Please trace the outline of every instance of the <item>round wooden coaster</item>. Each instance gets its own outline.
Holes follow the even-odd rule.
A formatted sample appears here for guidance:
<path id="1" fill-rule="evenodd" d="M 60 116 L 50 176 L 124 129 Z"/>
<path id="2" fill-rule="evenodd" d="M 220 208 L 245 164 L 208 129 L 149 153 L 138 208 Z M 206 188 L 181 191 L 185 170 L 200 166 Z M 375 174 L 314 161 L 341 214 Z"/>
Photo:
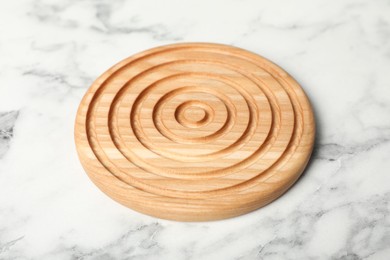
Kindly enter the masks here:
<path id="1" fill-rule="evenodd" d="M 301 87 L 284 70 L 262 57 L 238 48 L 217 44 L 189 43 L 171 45 L 155 48 L 128 58 L 111 68 L 95 81 L 82 100 L 78 111 L 75 128 L 75 140 L 80 160 L 88 175 L 99 188 L 115 200 L 137 211 L 161 218 L 185 221 L 202 221 L 228 218 L 252 211 L 274 200 L 286 191 L 298 178 L 307 164 L 313 147 L 315 127 L 311 106 Z"/>

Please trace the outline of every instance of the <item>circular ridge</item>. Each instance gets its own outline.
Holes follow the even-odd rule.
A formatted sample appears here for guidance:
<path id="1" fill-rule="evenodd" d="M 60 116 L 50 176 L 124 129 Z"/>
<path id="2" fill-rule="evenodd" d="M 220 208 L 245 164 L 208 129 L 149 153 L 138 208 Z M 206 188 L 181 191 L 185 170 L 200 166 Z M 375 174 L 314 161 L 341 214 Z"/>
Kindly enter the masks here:
<path id="1" fill-rule="evenodd" d="M 80 160 L 89 176 L 97 186 L 115 200 L 140 212 L 163 218 L 188 221 L 197 221 L 219 219 L 240 215 L 264 206 L 284 193 L 299 177 L 306 165 L 313 147 L 315 128 L 313 115 L 310 104 L 301 87 L 282 69 L 260 56 L 238 48 L 218 44 L 190 43 L 164 46 L 146 51 L 120 62 L 97 79 L 83 98 L 78 111 L 75 127 L 75 140 Z"/>

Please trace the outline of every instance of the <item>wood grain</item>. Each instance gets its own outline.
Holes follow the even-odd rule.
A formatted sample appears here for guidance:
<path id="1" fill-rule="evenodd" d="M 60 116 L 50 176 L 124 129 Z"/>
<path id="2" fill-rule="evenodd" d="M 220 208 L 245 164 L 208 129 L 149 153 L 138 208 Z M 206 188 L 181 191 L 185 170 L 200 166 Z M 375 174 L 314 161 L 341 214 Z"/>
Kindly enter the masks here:
<path id="1" fill-rule="evenodd" d="M 258 209 L 282 195 L 298 178 L 307 164 L 313 147 L 315 127 L 311 106 L 304 92 L 294 79 L 279 67 L 262 57 L 241 49 L 225 45 L 201 43 L 188 43 L 158 47 L 127 58 L 107 71 L 93 83 L 81 102 L 75 123 L 75 140 L 80 161 L 91 179 L 103 192 L 120 203 L 140 212 L 161 218 L 184 221 L 201 221 L 221 219 L 240 215 Z"/>

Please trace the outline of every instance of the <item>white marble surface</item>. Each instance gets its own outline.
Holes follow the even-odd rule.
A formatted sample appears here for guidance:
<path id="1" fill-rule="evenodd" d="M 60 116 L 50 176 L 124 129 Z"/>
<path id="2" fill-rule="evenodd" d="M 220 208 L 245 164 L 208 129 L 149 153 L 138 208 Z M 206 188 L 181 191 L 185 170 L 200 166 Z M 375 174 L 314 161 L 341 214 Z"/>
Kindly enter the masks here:
<path id="1" fill-rule="evenodd" d="M 222 0 L 165 1 L 19 0 L 0 3 L 0 259 L 372 259 L 390 259 L 390 4 L 388 0 L 366 1 L 337 1 L 315 0 L 288 1 Z M 180 41 L 206 41 L 230 44 L 256 52 L 274 61 L 288 71 L 302 84 L 314 106 L 318 128 L 315 152 L 305 173 L 293 188 L 269 206 L 247 215 L 223 221 L 204 223 L 181 223 L 161 220 L 139 214 L 118 204 L 100 192 L 84 173 L 76 155 L 73 139 L 73 124 L 78 103 L 92 81 L 109 67 L 127 56 L 151 47 Z"/>

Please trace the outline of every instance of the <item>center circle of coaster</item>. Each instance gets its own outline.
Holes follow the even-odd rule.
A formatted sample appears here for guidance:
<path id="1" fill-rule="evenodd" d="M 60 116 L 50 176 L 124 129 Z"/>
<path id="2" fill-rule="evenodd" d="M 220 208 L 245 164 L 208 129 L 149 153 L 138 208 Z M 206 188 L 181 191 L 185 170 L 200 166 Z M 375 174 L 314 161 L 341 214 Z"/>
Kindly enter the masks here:
<path id="1" fill-rule="evenodd" d="M 104 192 L 119 203 L 140 212 L 161 218 L 188 221 L 200 221 L 221 219 L 241 215 L 259 208 L 278 198 L 299 178 L 309 160 L 313 146 L 315 131 L 314 116 L 308 99 L 299 84 L 287 73 L 275 64 L 260 56 L 242 49 L 219 44 L 189 43 L 163 46 L 146 51 L 123 60 L 98 78 L 89 89 L 80 104 L 75 125 L 75 141 L 80 160 L 85 170 L 94 183 Z"/>
<path id="2" fill-rule="evenodd" d="M 187 101 L 178 106 L 175 112 L 175 117 L 178 122 L 182 125 L 188 128 L 197 128 L 205 126 L 211 121 L 213 120 L 214 115 L 214 111 L 211 106 L 206 103 L 200 101 L 194 100 L 190 100 L 192 101 Z"/>

